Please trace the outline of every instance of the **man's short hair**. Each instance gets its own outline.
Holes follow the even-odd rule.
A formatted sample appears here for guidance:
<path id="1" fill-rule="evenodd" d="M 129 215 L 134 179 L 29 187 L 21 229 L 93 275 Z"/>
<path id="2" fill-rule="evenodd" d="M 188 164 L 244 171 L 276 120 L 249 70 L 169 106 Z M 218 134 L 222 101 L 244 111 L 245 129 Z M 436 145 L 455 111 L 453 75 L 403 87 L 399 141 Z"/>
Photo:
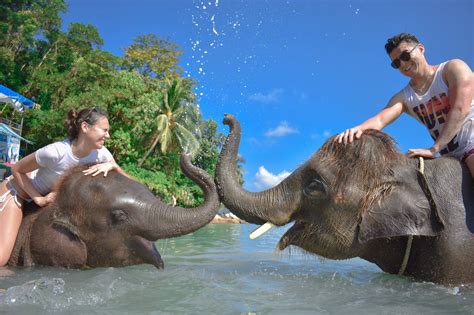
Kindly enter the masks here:
<path id="1" fill-rule="evenodd" d="M 394 48 L 395 49 L 402 41 L 409 43 L 418 44 L 420 43 L 418 39 L 414 35 L 407 33 L 401 33 L 399 34 L 394 36 L 388 39 L 386 45 L 385 43 L 385 47 L 387 54 L 390 54 Z"/>

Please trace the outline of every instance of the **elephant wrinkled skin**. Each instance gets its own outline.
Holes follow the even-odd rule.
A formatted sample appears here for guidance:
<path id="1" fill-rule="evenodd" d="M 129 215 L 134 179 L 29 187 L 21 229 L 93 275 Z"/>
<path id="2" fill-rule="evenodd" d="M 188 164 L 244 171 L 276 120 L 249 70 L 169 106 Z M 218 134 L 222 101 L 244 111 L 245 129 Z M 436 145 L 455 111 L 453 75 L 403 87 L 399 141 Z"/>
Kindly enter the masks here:
<path id="1" fill-rule="evenodd" d="M 232 115 L 226 115 L 223 122 L 230 126 L 230 133 L 222 150 L 216 170 L 216 182 L 221 200 L 234 214 L 251 223 L 261 224 L 268 222 L 281 226 L 294 221 L 293 225 L 279 241 L 278 248 L 282 250 L 292 244 L 309 252 L 333 259 L 344 259 L 359 257 L 376 264 L 385 272 L 396 274 L 402 269 L 403 274 L 420 280 L 453 285 L 465 283 L 474 283 L 474 184 L 466 166 L 451 157 L 424 161 L 424 176 L 419 173 L 419 159 L 409 159 L 397 150 L 393 140 L 387 134 L 373 130 L 368 131 L 358 140 L 346 145 L 335 143 L 332 137 L 303 164 L 277 186 L 265 191 L 256 193 L 246 191 L 240 186 L 236 173 L 236 162 L 241 132 L 239 123 Z M 414 236 L 405 270 L 401 268 L 409 236 Z"/>
<path id="2" fill-rule="evenodd" d="M 74 268 L 97 267 L 115 267 L 139 264 L 151 264 L 159 268 L 163 268 L 163 262 L 154 244 L 157 239 L 174 237 L 193 232 L 211 221 L 217 212 L 220 204 L 213 178 L 202 170 L 192 165 L 189 156 L 182 154 L 181 159 L 181 167 L 184 173 L 204 190 L 205 197 L 204 204 L 188 209 L 166 205 L 158 199 L 143 185 L 116 172 L 110 172 L 106 177 L 99 175 L 94 177 L 85 175 L 81 172 L 85 167 L 76 168 L 63 178 L 59 186 L 56 200 L 53 204 L 26 215 L 22 222 L 14 249 L 8 265 L 15 266 L 47 265 Z"/>

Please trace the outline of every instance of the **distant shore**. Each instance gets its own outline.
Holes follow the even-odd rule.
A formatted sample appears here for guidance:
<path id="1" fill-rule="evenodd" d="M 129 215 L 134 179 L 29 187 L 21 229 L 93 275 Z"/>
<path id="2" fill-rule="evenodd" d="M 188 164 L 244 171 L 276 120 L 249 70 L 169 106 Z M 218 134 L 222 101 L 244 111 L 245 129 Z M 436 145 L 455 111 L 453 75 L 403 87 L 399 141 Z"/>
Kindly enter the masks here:
<path id="1" fill-rule="evenodd" d="M 242 220 L 230 212 L 229 210 L 225 209 L 221 209 L 212 220 L 210 223 L 213 224 L 240 224 L 247 223 L 243 220 Z"/>

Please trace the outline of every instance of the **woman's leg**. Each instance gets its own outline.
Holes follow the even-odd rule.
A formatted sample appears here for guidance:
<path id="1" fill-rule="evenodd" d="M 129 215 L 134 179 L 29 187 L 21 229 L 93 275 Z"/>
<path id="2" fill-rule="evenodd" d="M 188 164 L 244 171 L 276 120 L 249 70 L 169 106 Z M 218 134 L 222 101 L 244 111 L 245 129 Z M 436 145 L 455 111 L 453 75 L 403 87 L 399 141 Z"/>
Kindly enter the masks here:
<path id="1" fill-rule="evenodd" d="M 23 215 L 22 210 L 17 204 L 11 194 L 12 193 L 8 193 L 4 202 L 0 204 L 0 210 L 3 206 L 5 208 L 0 213 L 0 266 L 6 265 L 9 259 L 13 249 L 16 239 Z M 3 195 L 6 191 L 5 187 L 5 183 L 0 184 L 0 195 Z"/>

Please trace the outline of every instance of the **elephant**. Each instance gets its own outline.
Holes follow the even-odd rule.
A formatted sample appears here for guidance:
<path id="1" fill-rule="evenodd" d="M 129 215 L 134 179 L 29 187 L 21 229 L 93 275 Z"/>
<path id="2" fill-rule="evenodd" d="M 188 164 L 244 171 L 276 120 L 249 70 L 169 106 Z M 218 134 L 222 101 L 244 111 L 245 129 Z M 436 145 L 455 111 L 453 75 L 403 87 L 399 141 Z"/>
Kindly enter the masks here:
<path id="1" fill-rule="evenodd" d="M 306 161 L 275 187 L 261 192 L 249 192 L 240 186 L 236 171 L 236 161 L 240 142 L 241 130 L 238 120 L 228 113 L 223 121 L 231 129 L 218 159 L 215 178 L 221 201 L 231 212 L 249 223 L 262 224 L 266 222 L 279 226 L 294 222 L 278 242 L 277 249 L 282 250 L 292 245 L 311 253 L 331 259 L 347 259 L 358 257 L 375 264 L 387 273 L 405 275 L 417 280 L 449 285 L 469 284 L 474 282 L 474 186 L 472 178 L 466 166 L 453 158 L 444 157 L 426 160 L 407 157 L 398 150 L 392 137 L 380 131 L 368 129 L 360 138 L 347 145 L 337 143 L 332 136 Z"/>
<path id="2" fill-rule="evenodd" d="M 118 267 L 139 264 L 150 264 L 160 269 L 164 267 L 163 261 L 154 244 L 156 240 L 184 235 L 199 229 L 211 221 L 217 212 L 220 204 L 214 179 L 201 169 L 191 164 L 190 155 L 181 154 L 180 165 L 184 174 L 198 184 L 204 192 L 204 203 L 194 208 L 171 207 L 156 198 L 146 186 L 114 171 L 109 172 L 107 176 L 86 176 L 81 171 L 88 166 L 78 166 L 63 177 L 58 185 L 56 199 L 52 204 L 26 215 L 22 221 L 16 242 L 8 266 L 22 266 L 45 265 L 79 269 L 99 267 Z"/>

